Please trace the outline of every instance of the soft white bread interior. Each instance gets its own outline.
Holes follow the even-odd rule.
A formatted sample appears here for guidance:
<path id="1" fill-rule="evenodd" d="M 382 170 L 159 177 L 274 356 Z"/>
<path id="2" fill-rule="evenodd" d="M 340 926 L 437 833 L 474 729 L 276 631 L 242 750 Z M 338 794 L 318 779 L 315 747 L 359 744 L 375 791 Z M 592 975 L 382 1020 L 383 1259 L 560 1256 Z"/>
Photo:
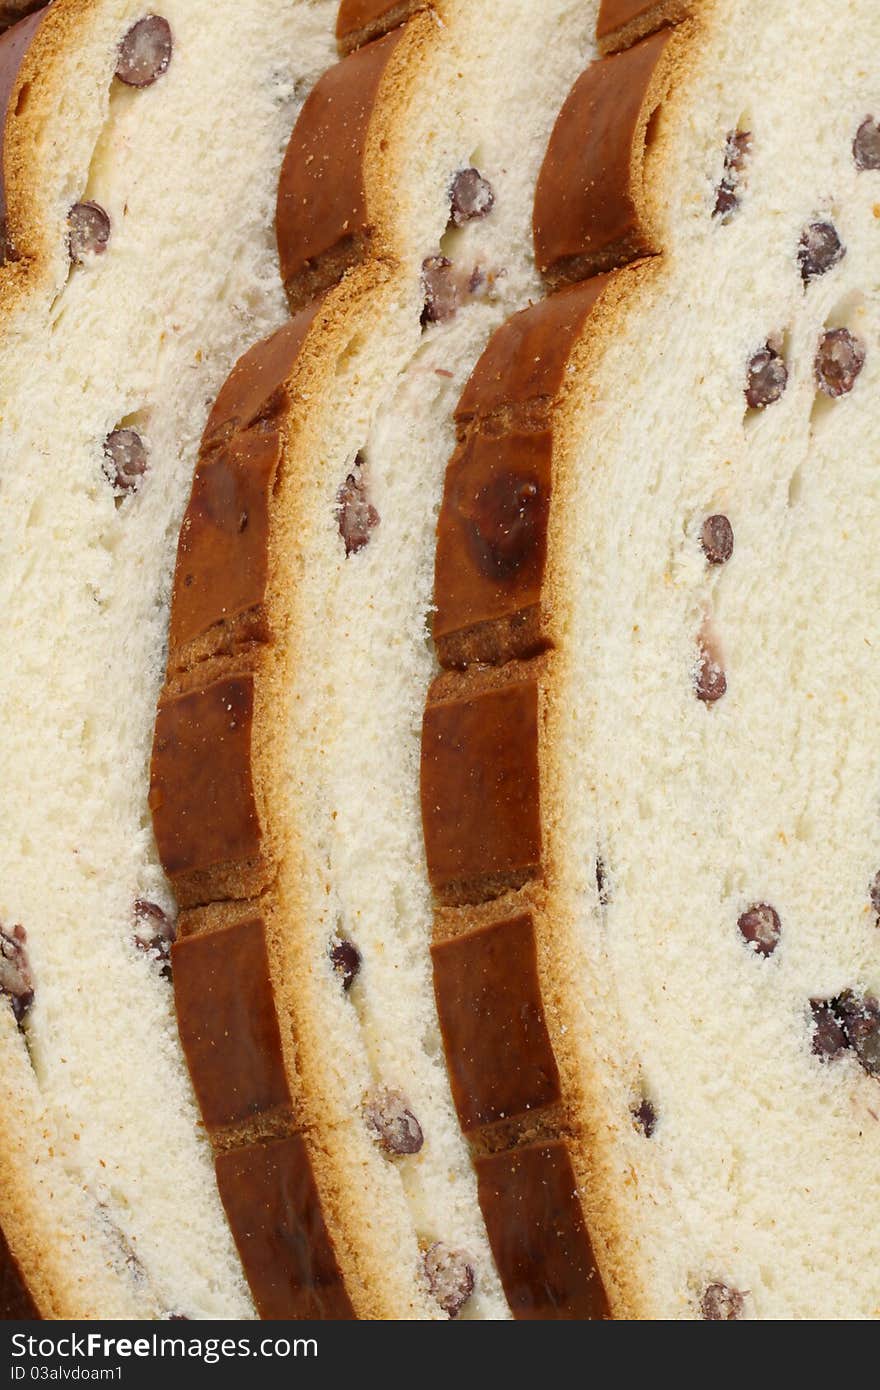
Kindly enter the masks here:
<path id="1" fill-rule="evenodd" d="M 155 7 L 170 26 L 172 45 L 155 80 L 137 87 L 114 77 L 120 42 L 148 8 L 134 0 L 54 0 L 28 52 L 7 121 L 4 151 L 11 251 L 0 277 L 3 316 L 0 364 L 0 688 L 4 833 L 0 847 L 0 924 L 8 937 L 21 925 L 34 998 L 18 1029 L 11 1008 L 0 1009 L 3 1116 L 0 1222 L 46 1317 L 252 1317 L 253 1308 L 216 1191 L 212 1164 L 178 1043 L 170 987 L 163 976 L 162 911 L 173 921 L 172 899 L 156 858 L 147 804 L 148 766 L 156 697 L 162 681 L 174 546 L 210 401 L 240 351 L 285 318 L 272 218 L 279 166 L 298 109 L 313 81 L 334 58 L 334 0 L 165 0 Z M 96 203 L 110 217 L 107 245 L 71 260 L 69 209 Z M 120 428 L 136 431 L 146 450 L 146 470 L 138 450 L 109 459 L 105 440 Z"/>

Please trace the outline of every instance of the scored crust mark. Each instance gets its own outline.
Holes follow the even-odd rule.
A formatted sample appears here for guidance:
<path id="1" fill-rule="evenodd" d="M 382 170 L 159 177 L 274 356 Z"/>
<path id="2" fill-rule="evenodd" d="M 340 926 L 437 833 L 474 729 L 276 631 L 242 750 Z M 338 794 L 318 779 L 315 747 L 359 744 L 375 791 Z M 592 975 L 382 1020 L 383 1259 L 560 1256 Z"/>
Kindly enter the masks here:
<path id="1" fill-rule="evenodd" d="M 692 13 L 696 0 L 601 0 L 597 22 L 596 35 L 600 50 L 604 54 L 614 53 L 629 46 L 665 26 L 678 23 Z"/>
<path id="2" fill-rule="evenodd" d="M 447 471 L 437 535 L 433 636 L 441 665 L 454 668 L 478 661 L 498 664 L 516 656 L 529 657 L 549 644 L 548 620 L 542 602 L 551 493 L 552 421 L 554 403 L 565 385 L 568 354 L 601 294 L 605 281 L 600 277 L 539 302 L 508 320 L 490 341 L 462 395 L 456 414 L 459 442 Z"/>
<path id="3" fill-rule="evenodd" d="M 371 139 L 374 112 L 382 83 L 405 29 L 400 29 L 354 52 L 329 69 L 319 80 L 308 97 L 297 122 L 282 166 L 277 200 L 276 225 L 282 279 L 293 312 L 338 281 L 374 251 L 377 212 L 371 205 L 367 167 L 372 154 Z"/>
<path id="4" fill-rule="evenodd" d="M 592 64 L 575 84 L 557 119 L 537 184 L 534 218 L 534 239 L 538 267 L 551 289 L 625 264 L 641 256 L 656 254 L 662 249 L 648 200 L 645 169 L 653 125 L 673 79 L 679 47 L 677 31 L 669 28 L 625 51 Z"/>
<path id="5" fill-rule="evenodd" d="M 173 37 L 169 23 L 163 16 L 148 14 L 136 22 L 123 37 L 119 44 L 115 74 L 120 81 L 131 87 L 142 88 L 152 85 L 166 72 L 170 64 L 173 50 Z"/>
<path id="6" fill-rule="evenodd" d="M 561 1097 L 558 1070 L 546 1026 L 539 979 L 533 920 L 527 913 L 516 918 L 484 925 L 433 945 L 434 985 L 453 1095 L 463 1133 L 557 1103 Z"/>
<path id="7" fill-rule="evenodd" d="M 268 1320 L 305 1319 L 351 1320 L 355 1314 L 345 1289 L 333 1245 L 326 1227 L 306 1145 L 300 1134 L 293 1134 L 283 1138 L 242 1146 L 217 1156 L 216 1169 L 219 1192 L 261 1318 Z"/>
<path id="8" fill-rule="evenodd" d="M 542 839 L 538 794 L 539 779 L 538 754 L 539 692 L 534 671 L 505 671 L 503 685 L 493 679 L 494 672 L 475 672 L 464 682 L 441 676 L 430 691 L 423 726 L 421 777 L 422 814 L 429 878 L 437 901 L 450 905 L 476 903 L 522 885 L 540 872 Z"/>
<path id="9" fill-rule="evenodd" d="M 184 938 L 173 947 L 174 988 L 181 1040 L 204 1121 L 209 1130 L 225 1128 L 290 1107 L 290 1095 L 286 1078 L 262 919 L 253 917 L 220 929 Z"/>
<path id="10" fill-rule="evenodd" d="M 219 677 L 180 694 L 163 694 L 158 709 L 152 761 L 149 801 L 159 853 L 181 907 L 256 895 L 267 886 L 269 872 L 262 853 L 263 839 L 257 808 L 251 752 L 255 678 L 250 670 L 236 675 Z"/>
<path id="11" fill-rule="evenodd" d="M 336 36 L 341 53 L 347 54 L 382 36 L 401 25 L 414 14 L 429 7 L 431 0 L 341 0 L 337 19 Z"/>
<path id="12" fill-rule="evenodd" d="M 319 300 L 241 358 L 220 393 L 204 432 L 191 495 L 179 537 L 170 628 L 169 673 L 185 672 L 203 659 L 269 638 L 265 608 L 272 499 L 282 451 L 282 419 L 287 400 L 285 386 L 320 307 Z"/>
<path id="13" fill-rule="evenodd" d="M 556 1139 L 548 1143 L 531 1144 L 476 1159 L 479 1196 L 493 1252 L 515 1317 L 528 1320 L 603 1319 L 611 1316 L 577 1194 L 577 1182 L 565 1143 Z"/>

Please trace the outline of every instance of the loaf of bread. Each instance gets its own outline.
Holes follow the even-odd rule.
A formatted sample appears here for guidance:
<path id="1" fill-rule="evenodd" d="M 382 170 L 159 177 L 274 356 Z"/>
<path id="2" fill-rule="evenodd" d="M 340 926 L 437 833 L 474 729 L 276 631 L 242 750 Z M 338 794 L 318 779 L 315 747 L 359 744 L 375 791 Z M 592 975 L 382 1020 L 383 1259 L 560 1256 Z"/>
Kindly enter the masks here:
<path id="1" fill-rule="evenodd" d="M 606 57 L 583 74 L 562 109 L 539 180 L 534 223 L 538 261 L 553 292 L 497 332 L 462 395 L 438 530 L 433 638 L 443 667 L 426 706 L 421 757 L 426 858 L 437 905 L 435 983 L 453 1089 L 463 1129 L 503 1117 L 520 1142 L 499 1163 L 511 1193 L 552 1185 L 568 1161 L 615 1317 L 719 1320 L 877 1318 L 880 1293 L 880 1003 L 880 765 L 868 715 L 880 690 L 875 585 L 867 540 L 877 517 L 880 215 L 880 18 L 872 0 L 768 8 L 754 0 L 704 0 L 683 23 L 638 38 L 658 7 L 604 3 Z M 550 1236 L 518 1254 L 537 1280 L 563 1252 Z M 516 1237 L 488 1221 L 496 1255 Z"/>
<path id="2" fill-rule="evenodd" d="M 168 605 L 176 540 L 210 403 L 241 351 L 287 317 L 272 227 L 278 172 L 298 109 L 315 78 L 335 59 L 334 0 L 158 0 L 152 8 L 135 0 L 55 0 L 0 40 L 4 263 L 0 271 L 0 546 L 3 832 L 0 848 L 0 986 L 10 1007 L 0 1008 L 0 1225 L 32 1302 L 14 1306 L 9 1260 L 0 1287 L 7 1310 L 35 1309 L 47 1317 L 253 1317 L 255 1311 L 215 1186 L 212 1161 L 179 1045 L 167 969 L 175 906 L 156 857 L 146 797 L 155 704 L 164 671 Z"/>
<path id="3" fill-rule="evenodd" d="M 302 112 L 281 174 L 277 220 L 282 274 L 295 318 L 242 359 L 217 400 L 206 430 L 179 547 L 171 618 L 168 678 L 158 710 L 150 798 L 159 852 L 183 912 L 172 960 L 178 1019 L 203 1117 L 215 1143 L 219 1185 L 258 1308 L 264 1316 L 509 1317 L 518 1271 L 489 1241 L 485 1224 L 511 1208 L 493 1152 L 504 1140 L 496 1130 L 478 1136 L 487 1156 L 479 1179 L 454 1109 L 438 1023 L 431 968 L 432 910 L 421 839 L 419 764 L 421 711 L 434 668 L 427 637 L 433 578 L 434 533 L 457 396 L 495 327 L 541 291 L 529 231 L 537 175 L 560 103 L 593 50 L 597 7 L 578 0 L 439 1 L 431 7 L 342 5 L 339 36 L 355 25 L 353 51 L 318 83 Z M 605 1307 L 583 1222 L 569 1211 L 580 1246 L 571 1292 L 578 1313 Z M 571 1168 L 543 1193 L 548 1220 L 573 1203 Z M 287 1246 L 312 1242 L 313 1264 L 294 1279 L 278 1237 L 280 1219 Z M 392 21 L 412 9 L 405 24 L 374 38 L 379 9 Z M 557 1315 L 542 1295 L 531 1315 Z"/>

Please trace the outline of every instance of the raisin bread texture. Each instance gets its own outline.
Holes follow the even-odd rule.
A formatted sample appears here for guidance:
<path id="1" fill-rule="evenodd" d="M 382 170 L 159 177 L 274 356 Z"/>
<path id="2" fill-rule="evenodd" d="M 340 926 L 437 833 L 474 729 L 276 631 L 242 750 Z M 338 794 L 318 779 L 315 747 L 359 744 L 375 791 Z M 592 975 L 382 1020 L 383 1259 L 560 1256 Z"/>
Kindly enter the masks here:
<path id="1" fill-rule="evenodd" d="M 148 766 L 155 702 L 162 676 L 175 541 L 210 400 L 245 345 L 286 318 L 272 228 L 278 169 L 296 114 L 312 82 L 334 57 L 335 5 L 328 0 L 162 0 L 143 29 L 150 7 L 127 0 L 57 0 L 5 35 L 3 169 L 6 208 L 0 358 L 0 551 L 4 832 L 0 858 L 3 1131 L 0 1158 L 0 1223 L 42 1315 L 49 1317 L 254 1317 L 254 1310 L 216 1190 L 212 1164 L 177 1037 L 167 961 L 175 911 L 153 845 L 147 801 Z"/>
<path id="2" fill-rule="evenodd" d="M 535 180 L 560 100 L 592 51 L 596 8 L 569 0 L 498 7 L 455 0 L 411 16 L 404 27 L 361 47 L 321 82 L 300 117 L 281 180 L 278 221 L 282 271 L 298 315 L 287 330 L 245 357 L 220 397 L 206 437 L 178 553 L 167 684 L 157 718 L 152 800 L 158 844 L 177 896 L 187 909 L 174 955 L 181 1024 L 201 1101 L 221 1139 L 215 1073 L 201 1052 L 208 1022 L 186 1009 L 181 993 L 198 945 L 226 933 L 230 954 L 262 929 L 289 1098 L 269 1084 L 275 1043 L 266 1046 L 253 1099 L 264 1137 L 293 1132 L 304 1139 L 336 1259 L 355 1313 L 370 1317 L 507 1317 L 511 1311 L 503 1273 L 494 1267 L 470 1154 L 455 1117 L 440 1041 L 430 966 L 431 906 L 424 870 L 418 799 L 419 714 L 434 667 L 427 638 L 435 519 L 458 391 L 495 325 L 541 288 L 526 238 Z M 231 1008 L 222 1033 L 246 1047 L 247 1023 Z M 331 170 L 340 201 L 319 161 L 339 149 Z M 329 110 L 340 145 L 323 144 Z M 316 298 L 342 269 L 343 283 Z"/>
<path id="3" fill-rule="evenodd" d="M 542 998 L 562 1079 L 563 1121 L 590 1229 L 616 1316 L 683 1319 L 876 1318 L 880 1217 L 874 1174 L 880 1161 L 880 984 L 878 758 L 865 711 L 878 694 L 875 578 L 863 544 L 877 513 L 880 149 L 877 8 L 863 0 L 768 11 L 753 0 L 710 0 L 679 28 L 602 62 L 560 120 L 541 179 L 535 214 L 541 263 L 588 273 L 624 234 L 648 259 L 552 296 L 498 333 L 459 404 L 462 442 L 449 470 L 438 541 L 435 635 L 447 672 L 432 690 L 422 749 L 427 858 L 445 929 L 465 934 L 530 918 L 536 937 Z M 568 124 L 616 86 L 623 130 L 608 106 L 609 149 L 629 150 L 595 182 L 584 127 Z M 473 507 L 490 482 L 523 498 L 513 533 Z M 541 439 L 536 462 L 516 450 L 515 428 Z"/>

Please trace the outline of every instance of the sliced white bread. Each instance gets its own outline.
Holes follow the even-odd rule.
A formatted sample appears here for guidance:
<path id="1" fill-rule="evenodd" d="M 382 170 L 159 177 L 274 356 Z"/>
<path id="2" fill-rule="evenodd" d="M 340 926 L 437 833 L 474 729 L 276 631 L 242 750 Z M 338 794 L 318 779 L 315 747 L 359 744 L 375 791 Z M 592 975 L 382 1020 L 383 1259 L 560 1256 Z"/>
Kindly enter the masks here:
<path id="1" fill-rule="evenodd" d="M 160 853 L 184 912 L 173 961 L 179 1020 L 206 1122 L 217 1147 L 220 1184 L 260 1308 L 277 1311 L 280 1261 L 265 1212 L 277 1213 L 283 1186 L 302 1199 L 287 1206 L 287 1231 L 303 1230 L 316 1193 L 336 1265 L 322 1261 L 313 1306 L 370 1317 L 508 1317 L 512 1271 L 495 1269 L 468 1144 L 460 1133 L 443 1056 L 431 971 L 432 907 L 424 866 L 419 809 L 419 736 L 422 705 L 435 668 L 428 641 L 434 530 L 459 390 L 495 326 L 541 290 L 528 232 L 535 181 L 559 103 L 592 51 L 597 8 L 580 0 L 440 1 L 399 28 L 358 48 L 318 84 L 298 123 L 280 186 L 278 220 L 282 270 L 296 317 L 288 328 L 244 357 L 222 392 L 208 425 L 178 553 L 167 682 L 158 713 L 151 799 Z M 409 6 L 342 6 L 359 38 Z M 241 989 L 244 959 L 260 986 L 246 999 Z M 591 1261 L 581 1274 L 584 1288 L 597 1285 Z"/>
<path id="2" fill-rule="evenodd" d="M 161 684 L 175 542 L 210 401 L 245 345 L 285 320 L 272 223 L 279 166 L 298 108 L 314 79 L 335 58 L 333 0 L 162 0 L 153 9 L 137 0 L 57 0 L 6 34 L 1 47 L 5 263 L 0 271 L 0 682 L 3 832 L 0 848 L 1 1010 L 0 1224 L 39 1311 L 46 1317 L 253 1317 L 254 1309 L 214 1183 L 212 1162 L 178 1040 L 166 962 L 175 911 L 153 844 L 146 796 L 155 699 Z"/>
<path id="3" fill-rule="evenodd" d="M 539 259 L 552 284 L 644 254 L 642 262 L 558 293 L 508 323 L 492 342 L 459 403 L 460 443 L 449 469 L 439 530 L 434 635 L 446 672 L 432 690 L 423 728 L 423 809 L 429 869 L 439 903 L 436 963 L 448 1054 L 463 1124 L 503 1103 L 534 1125 L 536 1108 L 546 1115 L 546 1142 L 528 1145 L 533 1182 L 552 1181 L 551 1137 L 565 1145 L 615 1315 L 640 1318 L 875 1319 L 880 1305 L 880 877 L 880 764 L 870 714 L 880 693 L 877 622 L 880 599 L 870 540 L 880 517 L 878 385 L 880 353 L 880 15 L 871 0 L 768 8 L 755 0 L 704 0 L 689 20 L 596 65 L 577 85 L 555 129 L 534 211 Z M 535 1039 L 516 1032 L 517 1003 L 542 1002 L 562 1082 L 550 1106 Z M 492 941 L 496 997 L 513 1000 L 507 1018 L 474 1032 Z M 601 160 L 591 136 L 605 132 Z"/>

